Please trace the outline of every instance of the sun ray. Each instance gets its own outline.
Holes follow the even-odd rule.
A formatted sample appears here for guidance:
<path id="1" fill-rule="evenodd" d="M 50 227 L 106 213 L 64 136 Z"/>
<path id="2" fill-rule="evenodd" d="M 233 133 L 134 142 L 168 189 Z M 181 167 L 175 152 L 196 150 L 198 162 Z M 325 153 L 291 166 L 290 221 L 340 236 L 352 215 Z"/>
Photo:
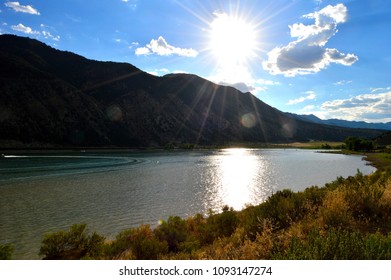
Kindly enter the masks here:
<path id="1" fill-rule="evenodd" d="M 207 109 L 203 118 L 202 123 L 200 127 L 200 129 L 198 133 L 197 139 L 197 143 L 199 143 L 199 141 L 202 135 L 204 128 L 206 122 L 209 117 L 210 109 L 214 100 L 216 92 L 216 88 L 213 88 L 212 92 Z M 203 85 L 206 86 L 206 85 L 207 84 Z"/>
<path id="2" fill-rule="evenodd" d="M 254 55 L 254 53 L 256 42 L 256 33 L 252 26 L 244 20 L 235 16 L 231 16 L 226 14 L 215 13 L 215 18 L 210 25 L 210 47 L 211 51 L 218 59 L 219 63 L 230 64 L 245 63 L 247 59 Z"/>
<path id="3" fill-rule="evenodd" d="M 271 21 L 289 7 L 291 7 L 294 3 L 286 4 L 270 1 L 259 9 L 255 3 L 250 1 L 233 0 L 235 1 L 192 1 L 188 2 L 182 1 L 175 1 L 183 10 L 183 11 L 198 19 L 199 23 L 198 30 L 200 30 L 199 45 L 197 49 L 199 53 L 198 60 L 204 63 L 209 73 L 205 73 L 205 78 L 219 84 L 233 86 L 242 91 L 250 91 L 255 95 L 259 89 L 257 82 L 257 70 L 262 63 L 270 48 L 268 38 L 276 35 L 268 33 L 275 22 Z"/>

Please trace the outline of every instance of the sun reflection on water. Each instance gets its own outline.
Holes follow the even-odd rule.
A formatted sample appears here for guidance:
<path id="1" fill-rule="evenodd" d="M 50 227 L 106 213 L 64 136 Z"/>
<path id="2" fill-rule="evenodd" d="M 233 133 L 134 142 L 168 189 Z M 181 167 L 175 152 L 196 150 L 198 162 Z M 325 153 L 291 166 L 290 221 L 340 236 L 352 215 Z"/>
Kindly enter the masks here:
<path id="1" fill-rule="evenodd" d="M 215 175 L 218 179 L 214 185 L 213 196 L 209 202 L 212 210 L 219 211 L 225 204 L 237 210 L 243 209 L 246 205 L 256 203 L 263 199 L 266 194 L 262 192 L 262 184 L 260 184 L 265 171 L 262 165 L 262 158 L 258 155 L 254 154 L 251 150 L 245 149 L 225 149 L 216 158 Z"/>

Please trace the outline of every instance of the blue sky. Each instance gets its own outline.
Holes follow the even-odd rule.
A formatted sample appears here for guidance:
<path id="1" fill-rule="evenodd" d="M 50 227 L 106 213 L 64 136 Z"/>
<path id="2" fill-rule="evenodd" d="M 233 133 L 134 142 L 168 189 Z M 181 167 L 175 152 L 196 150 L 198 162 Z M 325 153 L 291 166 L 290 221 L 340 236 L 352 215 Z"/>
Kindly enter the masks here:
<path id="1" fill-rule="evenodd" d="M 391 6 L 389 0 L 252 0 L 220 0 L 212 1 L 190 0 L 106 0 L 94 1 L 84 0 L 50 1 L 36 0 L 2 1 L 0 8 L 0 34 L 10 33 L 37 39 L 58 49 L 74 52 L 91 59 L 107 61 L 128 62 L 145 71 L 157 75 L 172 73 L 192 73 L 221 84 L 233 85 L 243 91 L 250 91 L 261 100 L 282 111 L 303 114 L 314 114 L 321 118 L 334 118 L 375 122 L 391 121 Z"/>

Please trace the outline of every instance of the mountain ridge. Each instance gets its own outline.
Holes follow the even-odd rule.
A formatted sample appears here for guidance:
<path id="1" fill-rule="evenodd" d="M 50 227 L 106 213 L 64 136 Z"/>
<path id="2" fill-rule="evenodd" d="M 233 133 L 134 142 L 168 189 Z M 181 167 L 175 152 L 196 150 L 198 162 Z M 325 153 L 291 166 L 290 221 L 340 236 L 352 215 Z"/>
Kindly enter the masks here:
<path id="1" fill-rule="evenodd" d="M 225 145 L 233 143 L 268 143 L 317 140 L 340 141 L 349 136 L 373 138 L 381 134 L 381 130 L 343 128 L 321 124 L 315 124 L 307 120 L 296 119 L 268 105 L 248 92 L 243 93 L 232 87 L 218 85 L 192 74 L 171 74 L 161 77 L 151 75 L 128 63 L 106 62 L 91 60 L 70 52 L 57 50 L 37 40 L 10 35 L 0 35 L 0 147 L 27 147 L 44 145 L 64 147 L 160 147 L 170 143 L 182 144 L 187 143 L 206 145 Z"/>
<path id="2" fill-rule="evenodd" d="M 295 114 L 287 112 L 286 114 L 292 117 L 304 120 L 307 120 L 315 123 L 331 125 L 344 127 L 355 128 L 379 129 L 386 130 L 391 130 L 391 122 L 381 123 L 370 123 L 363 121 L 351 121 L 339 119 L 335 119 L 335 118 L 323 120 L 312 114 L 309 115 Z"/>

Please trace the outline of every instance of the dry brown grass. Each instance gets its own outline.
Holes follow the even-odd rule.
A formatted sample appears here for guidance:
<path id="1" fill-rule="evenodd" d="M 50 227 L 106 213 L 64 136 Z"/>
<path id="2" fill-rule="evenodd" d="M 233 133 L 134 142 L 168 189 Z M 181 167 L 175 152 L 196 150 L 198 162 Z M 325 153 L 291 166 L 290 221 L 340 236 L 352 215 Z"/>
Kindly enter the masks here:
<path id="1" fill-rule="evenodd" d="M 349 206 L 345 198 L 347 196 L 343 190 L 337 189 L 326 194 L 326 196 L 324 199 L 323 204 L 319 211 L 319 221 L 323 226 L 325 228 L 333 227 L 342 228 L 350 228 L 354 221 L 349 210 Z"/>
<path id="2" fill-rule="evenodd" d="M 391 209 L 391 178 L 389 179 L 388 179 L 385 185 L 385 189 L 382 197 L 380 201 L 380 204 L 389 209 Z"/>

